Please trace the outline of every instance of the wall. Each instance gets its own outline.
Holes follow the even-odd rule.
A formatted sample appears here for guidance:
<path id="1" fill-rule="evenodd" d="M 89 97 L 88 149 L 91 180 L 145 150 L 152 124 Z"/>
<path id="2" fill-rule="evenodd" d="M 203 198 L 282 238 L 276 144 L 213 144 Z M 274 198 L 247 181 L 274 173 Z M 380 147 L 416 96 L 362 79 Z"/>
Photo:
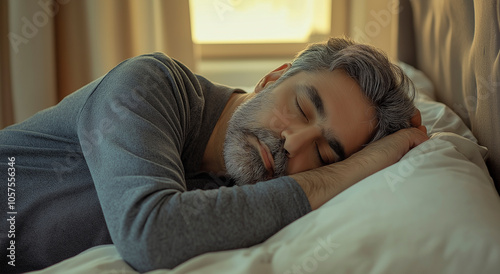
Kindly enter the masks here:
<path id="1" fill-rule="evenodd" d="M 399 0 L 351 0 L 349 11 L 350 15 L 349 22 L 349 35 L 358 41 L 368 43 L 380 48 L 386 52 L 393 61 L 396 60 L 397 52 L 397 19 L 398 15 L 402 10 L 399 5 Z"/>

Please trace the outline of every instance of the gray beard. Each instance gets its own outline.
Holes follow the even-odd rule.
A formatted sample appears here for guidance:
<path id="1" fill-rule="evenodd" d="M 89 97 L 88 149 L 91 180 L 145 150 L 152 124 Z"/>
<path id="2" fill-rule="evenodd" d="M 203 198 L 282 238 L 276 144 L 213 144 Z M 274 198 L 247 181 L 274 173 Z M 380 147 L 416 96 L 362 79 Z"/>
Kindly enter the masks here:
<path id="1" fill-rule="evenodd" d="M 229 122 L 225 140 L 223 152 L 226 169 L 229 176 L 234 179 L 236 185 L 253 184 L 286 175 L 286 169 L 288 161 L 284 147 L 284 140 L 278 137 L 271 131 L 263 127 L 263 125 L 257 125 L 258 117 L 260 112 L 266 112 L 272 109 L 274 104 L 271 94 L 272 85 L 259 93 L 253 98 L 239 106 L 235 111 Z M 251 137 L 256 137 L 260 142 L 268 146 L 275 163 L 275 168 L 273 176 L 269 176 L 261 157 L 258 149 L 249 142 Z"/>

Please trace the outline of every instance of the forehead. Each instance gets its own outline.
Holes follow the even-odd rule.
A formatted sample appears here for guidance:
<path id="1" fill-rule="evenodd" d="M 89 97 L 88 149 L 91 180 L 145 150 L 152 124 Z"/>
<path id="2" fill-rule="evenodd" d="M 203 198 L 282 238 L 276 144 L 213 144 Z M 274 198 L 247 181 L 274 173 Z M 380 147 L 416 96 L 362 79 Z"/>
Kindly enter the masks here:
<path id="1" fill-rule="evenodd" d="M 375 110 L 372 105 L 355 80 L 348 76 L 344 70 L 338 69 L 333 71 L 301 72 L 295 75 L 294 86 L 309 86 L 314 87 L 322 101 L 324 109 L 324 116 L 323 127 L 327 130 L 332 132 L 343 145 L 347 157 L 362 148 L 364 144 L 368 143 L 372 136 L 376 125 Z M 315 104 L 310 104 L 313 109 Z"/>

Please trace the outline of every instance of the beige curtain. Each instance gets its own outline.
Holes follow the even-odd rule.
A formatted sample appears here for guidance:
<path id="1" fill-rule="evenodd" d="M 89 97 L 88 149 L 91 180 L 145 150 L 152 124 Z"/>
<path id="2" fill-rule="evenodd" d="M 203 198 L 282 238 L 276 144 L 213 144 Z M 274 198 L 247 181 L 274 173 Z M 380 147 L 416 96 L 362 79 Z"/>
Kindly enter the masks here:
<path id="1" fill-rule="evenodd" d="M 196 71 L 196 58 L 191 36 L 188 1 L 166 0 L 8 0 L 0 3 L 0 35 L 9 39 L 0 39 L 1 76 L 0 81 L 0 128 L 24 120 L 38 111 L 54 105 L 67 95 L 104 74 L 125 59 L 142 54 L 157 51 L 163 52 L 181 61 L 192 69 Z"/>

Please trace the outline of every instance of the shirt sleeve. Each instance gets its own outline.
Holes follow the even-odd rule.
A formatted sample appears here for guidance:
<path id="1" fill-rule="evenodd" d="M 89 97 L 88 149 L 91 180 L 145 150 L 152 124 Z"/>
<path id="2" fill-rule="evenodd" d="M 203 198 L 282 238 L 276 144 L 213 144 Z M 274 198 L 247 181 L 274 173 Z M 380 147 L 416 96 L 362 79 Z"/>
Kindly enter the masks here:
<path id="1" fill-rule="evenodd" d="M 204 253 L 252 246 L 265 240 L 282 228 L 307 213 L 311 210 L 307 198 L 298 184 L 288 176 L 247 186 L 222 187 L 217 189 L 187 191 L 184 170 L 181 157 L 190 122 L 189 112 L 194 96 L 202 101 L 201 88 L 195 78 L 169 58 L 162 55 L 147 55 L 125 61 L 106 75 L 88 99 L 79 116 L 77 128 L 81 147 L 94 182 L 111 237 L 119 252 L 130 265 L 141 272 L 162 268 L 172 268 L 193 257 Z"/>

